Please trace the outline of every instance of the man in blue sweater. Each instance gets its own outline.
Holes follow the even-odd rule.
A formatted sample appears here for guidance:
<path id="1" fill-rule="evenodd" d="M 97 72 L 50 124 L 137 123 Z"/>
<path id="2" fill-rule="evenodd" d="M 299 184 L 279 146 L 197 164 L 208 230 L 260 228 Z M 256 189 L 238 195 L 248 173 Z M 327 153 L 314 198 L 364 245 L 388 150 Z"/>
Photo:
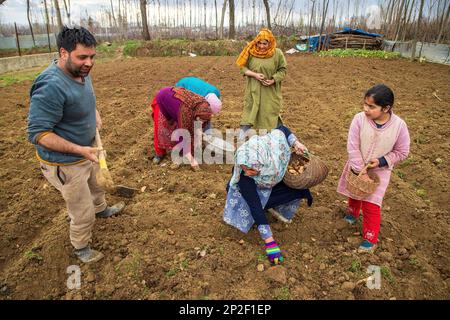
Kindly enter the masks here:
<path id="1" fill-rule="evenodd" d="M 93 227 L 96 216 L 105 218 L 118 213 L 123 209 L 123 204 L 108 207 L 105 198 L 105 192 L 97 185 L 96 173 L 99 169 L 98 165 L 97 148 L 92 147 L 95 139 L 96 129 L 101 127 L 101 119 L 96 107 L 96 100 L 89 73 L 93 65 L 96 52 L 96 41 L 93 35 L 84 28 L 72 28 L 64 27 L 58 35 L 57 41 L 60 58 L 51 63 L 49 67 L 39 75 L 32 85 L 30 93 L 30 107 L 28 121 L 28 140 L 36 146 L 36 154 L 44 176 L 62 195 L 65 201 L 70 219 L 70 236 L 71 242 L 75 249 L 75 254 L 81 261 L 86 263 L 98 261 L 103 257 L 102 253 L 90 248 Z"/>

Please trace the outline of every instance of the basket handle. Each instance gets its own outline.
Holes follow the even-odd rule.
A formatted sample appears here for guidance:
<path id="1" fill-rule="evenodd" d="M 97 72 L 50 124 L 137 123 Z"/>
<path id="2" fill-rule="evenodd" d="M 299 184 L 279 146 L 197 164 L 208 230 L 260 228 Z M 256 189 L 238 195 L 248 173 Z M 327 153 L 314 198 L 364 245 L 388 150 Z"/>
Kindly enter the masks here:
<path id="1" fill-rule="evenodd" d="M 360 177 L 364 171 L 366 171 L 370 165 L 370 163 L 369 163 L 359 172 L 358 177 Z"/>

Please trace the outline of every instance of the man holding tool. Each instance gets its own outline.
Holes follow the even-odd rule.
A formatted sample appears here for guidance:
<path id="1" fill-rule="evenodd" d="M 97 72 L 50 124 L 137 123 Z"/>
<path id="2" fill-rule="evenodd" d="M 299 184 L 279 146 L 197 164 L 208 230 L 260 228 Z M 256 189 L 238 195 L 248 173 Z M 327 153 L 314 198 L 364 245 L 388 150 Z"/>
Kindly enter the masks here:
<path id="1" fill-rule="evenodd" d="M 66 203 L 70 221 L 70 240 L 75 249 L 75 255 L 84 263 L 95 262 L 103 258 L 103 254 L 90 248 L 90 244 L 95 217 L 107 218 L 120 212 L 125 207 L 123 203 L 108 207 L 105 200 L 105 191 L 97 184 L 96 173 L 99 169 L 97 156 L 98 148 L 92 147 L 96 133 L 96 127 L 101 128 L 101 119 L 96 107 L 96 101 L 89 72 L 93 66 L 96 49 L 96 41 L 93 35 L 84 28 L 72 28 L 64 27 L 58 35 L 57 42 L 60 58 L 54 62 L 36 78 L 31 88 L 30 95 L 30 107 L 28 121 L 28 131 L 29 141 L 36 145 L 36 153 L 44 176 L 62 195 Z"/>

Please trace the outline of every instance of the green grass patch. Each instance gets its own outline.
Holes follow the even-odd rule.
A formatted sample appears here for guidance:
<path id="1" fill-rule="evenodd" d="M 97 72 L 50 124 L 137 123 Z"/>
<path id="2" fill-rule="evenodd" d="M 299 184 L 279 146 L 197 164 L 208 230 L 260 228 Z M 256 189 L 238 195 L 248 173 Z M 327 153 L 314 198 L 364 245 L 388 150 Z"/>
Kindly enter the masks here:
<path id="1" fill-rule="evenodd" d="M 116 273 L 121 274 L 131 274 L 136 280 L 140 279 L 140 274 L 142 267 L 142 255 L 138 250 L 134 250 L 128 257 L 120 262 L 115 268 Z"/>
<path id="2" fill-rule="evenodd" d="M 412 157 L 410 157 L 408 158 L 400 163 L 399 163 L 397 167 L 402 168 L 404 168 L 408 166 L 412 165 L 416 163 L 416 160 Z"/>
<path id="3" fill-rule="evenodd" d="M 37 253 L 31 250 L 30 250 L 26 252 L 25 253 L 24 255 L 28 260 L 38 262 L 43 260 L 43 257 Z"/>
<path id="4" fill-rule="evenodd" d="M 38 71 L 40 72 L 32 71 L 34 72 L 17 73 L 13 74 L 12 73 L 8 73 L 0 75 L 0 87 L 4 87 L 8 86 L 25 81 L 29 80 L 32 81 L 42 72 Z"/>
<path id="5" fill-rule="evenodd" d="M 182 267 L 180 268 L 187 269 L 189 266 L 189 258 L 188 260 L 187 258 L 183 260 L 180 265 Z"/>
<path id="6" fill-rule="evenodd" d="M 387 280 L 391 283 L 394 282 L 394 278 L 391 272 L 389 267 L 385 266 L 382 266 L 380 269 L 381 275 Z"/>
<path id="7" fill-rule="evenodd" d="M 403 171 L 398 170 L 394 170 L 394 171 L 399 178 L 403 180 L 405 179 L 405 173 L 401 172 Z"/>
<path id="8" fill-rule="evenodd" d="M 355 49 L 331 49 L 333 50 L 322 51 L 317 54 L 322 57 L 326 56 L 339 57 L 356 57 L 373 58 L 392 59 L 396 59 L 401 58 L 401 54 L 394 52 L 388 52 L 381 50 L 377 50 Z"/>
<path id="9" fill-rule="evenodd" d="M 129 40 L 122 44 L 124 56 L 150 56 L 154 57 L 177 56 L 188 56 L 189 53 L 193 53 L 199 56 L 238 56 L 247 43 L 245 40 L 231 40 L 227 39 L 215 40 L 187 39 L 162 39 L 159 38 L 148 41 L 134 40 Z M 290 37 L 281 37 L 277 38 L 277 47 L 284 51 L 293 47 L 298 42 L 294 35 Z M 106 50 L 108 52 L 112 50 L 105 45 L 99 47 L 100 51 Z"/>
<path id="10" fill-rule="evenodd" d="M 154 57 L 177 56 L 188 56 L 188 53 L 193 53 L 199 56 L 238 56 L 242 50 L 253 37 L 246 40 L 241 39 L 237 40 L 222 39 L 214 40 L 190 39 L 165 39 L 157 38 L 149 41 L 137 40 L 118 41 L 111 43 L 107 42 L 101 43 L 96 47 L 100 57 L 109 57 L 113 55 L 121 48 L 124 56 L 150 56 Z M 299 42 L 296 36 L 287 36 L 277 37 L 277 47 L 284 51 L 294 47 Z"/>
<path id="11" fill-rule="evenodd" d="M 414 181 L 412 184 L 412 186 L 416 189 L 421 189 L 421 185 L 418 181 Z"/>
<path id="12" fill-rule="evenodd" d="M 169 278 L 170 277 L 172 277 L 176 275 L 178 271 L 178 269 L 174 267 L 174 268 L 169 269 L 165 274 L 165 276 Z"/>
<path id="13" fill-rule="evenodd" d="M 190 262 L 189 258 L 186 258 L 179 262 L 178 266 L 172 266 L 169 270 L 165 272 L 165 276 L 168 278 L 175 276 L 176 274 L 185 270 L 189 268 L 189 262 Z"/>
<path id="14" fill-rule="evenodd" d="M 425 199 L 427 196 L 427 192 L 426 190 L 421 188 L 422 189 L 417 189 L 416 192 L 417 195 L 423 199 Z"/>
<path id="15" fill-rule="evenodd" d="M 258 253 L 257 255 L 257 259 L 259 263 L 262 263 L 266 261 L 267 257 L 265 254 Z"/>
<path id="16" fill-rule="evenodd" d="M 352 273 L 357 273 L 361 272 L 362 268 L 361 263 L 359 260 L 354 260 L 353 262 L 352 260 L 351 267 L 350 266 L 349 271 L 354 272 Z"/>
<path id="17" fill-rule="evenodd" d="M 429 140 L 426 136 L 422 134 L 418 134 L 414 139 L 414 142 L 417 144 L 425 144 L 429 142 Z"/>
<path id="18" fill-rule="evenodd" d="M 285 286 L 286 287 L 282 287 L 276 290 L 276 292 L 275 296 L 276 300 L 291 300 L 291 294 L 289 288 Z"/>
<path id="19" fill-rule="evenodd" d="M 245 45 L 244 41 L 217 40 L 215 41 L 181 39 L 173 39 L 167 40 L 161 39 L 158 39 L 143 43 L 142 47 L 147 49 L 146 55 L 153 56 L 186 56 L 190 53 L 193 53 L 199 56 L 234 56 L 239 54 L 239 53 Z"/>
<path id="20" fill-rule="evenodd" d="M 413 266 L 419 266 L 419 260 L 418 262 L 417 258 L 410 258 L 409 260 L 409 264 Z"/>
<path id="21" fill-rule="evenodd" d="M 124 56 L 131 56 L 135 55 L 136 51 L 141 45 L 143 42 L 139 40 L 127 40 L 124 45 L 123 52 Z"/>

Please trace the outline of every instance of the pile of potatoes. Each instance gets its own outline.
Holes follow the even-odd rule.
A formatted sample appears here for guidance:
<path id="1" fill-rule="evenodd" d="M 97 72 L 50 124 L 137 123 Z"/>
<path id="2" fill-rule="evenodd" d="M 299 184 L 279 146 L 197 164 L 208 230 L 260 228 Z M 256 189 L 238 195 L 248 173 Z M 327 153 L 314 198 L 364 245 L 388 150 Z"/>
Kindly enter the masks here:
<path id="1" fill-rule="evenodd" d="M 297 175 L 301 175 L 304 171 L 306 162 L 301 159 L 297 159 L 292 161 L 291 161 L 289 165 L 288 166 L 288 171 L 290 174 Z"/>

